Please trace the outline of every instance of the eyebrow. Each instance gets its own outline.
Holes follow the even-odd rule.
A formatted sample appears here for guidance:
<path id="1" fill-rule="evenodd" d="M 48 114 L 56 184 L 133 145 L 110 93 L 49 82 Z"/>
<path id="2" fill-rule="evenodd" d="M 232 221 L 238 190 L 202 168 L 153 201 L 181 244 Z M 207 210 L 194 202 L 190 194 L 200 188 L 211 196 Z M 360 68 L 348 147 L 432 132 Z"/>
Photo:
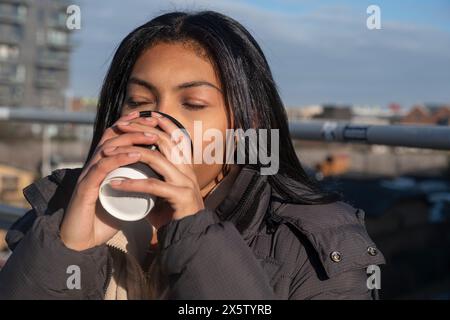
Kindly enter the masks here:
<path id="1" fill-rule="evenodd" d="M 181 84 L 176 86 L 176 90 L 181 90 L 194 87 L 204 86 L 208 86 L 213 88 L 217 90 L 222 93 L 222 90 L 213 84 L 209 82 L 205 81 L 193 81 L 184 83 Z M 157 92 L 157 90 L 155 86 L 145 80 L 134 77 L 131 77 L 128 82 L 130 84 L 134 84 L 142 86 L 152 92 Z"/>

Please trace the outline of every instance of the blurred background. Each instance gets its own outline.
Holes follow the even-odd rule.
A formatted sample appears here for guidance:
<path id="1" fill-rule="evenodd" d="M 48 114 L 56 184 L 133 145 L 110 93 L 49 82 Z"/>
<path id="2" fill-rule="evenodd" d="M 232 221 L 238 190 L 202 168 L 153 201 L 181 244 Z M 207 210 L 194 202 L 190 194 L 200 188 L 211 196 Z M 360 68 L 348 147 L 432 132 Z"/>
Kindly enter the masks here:
<path id="1" fill-rule="evenodd" d="M 298 156 L 310 174 L 319 179 L 324 186 L 341 192 L 346 201 L 364 210 L 369 233 L 386 257 L 388 264 L 382 268 L 382 299 L 450 299 L 450 171 L 449 130 L 439 130 L 425 136 L 421 135 L 422 128 L 450 129 L 450 0 L 420 1 L 366 1 L 250 0 L 182 1 L 132 0 L 124 1 L 9 0 L 0 0 L 0 269 L 9 254 L 4 238 L 5 230 L 28 206 L 21 189 L 58 168 L 81 166 L 88 151 L 99 89 L 115 48 L 131 30 L 157 15 L 174 10 L 216 10 L 234 17 L 250 30 L 265 52 L 280 90 L 291 123 L 325 123 L 330 129 L 341 123 L 357 129 L 363 136 L 344 139 L 329 136 L 330 130 L 319 129 L 317 134 L 293 133 Z M 369 128 L 378 128 L 391 128 L 418 128 L 417 136 L 422 138 L 404 144 L 405 138 L 398 139 L 397 131 L 384 131 L 383 141 L 366 139 Z M 69 16 L 67 7 L 76 4 L 80 10 L 80 28 L 70 30 L 66 23 Z M 371 15 L 366 9 L 373 4 L 379 7 L 380 30 L 368 28 L 367 21 Z M 433 145 L 434 140 L 447 142 Z M 431 143 L 420 143 L 424 139 Z"/>

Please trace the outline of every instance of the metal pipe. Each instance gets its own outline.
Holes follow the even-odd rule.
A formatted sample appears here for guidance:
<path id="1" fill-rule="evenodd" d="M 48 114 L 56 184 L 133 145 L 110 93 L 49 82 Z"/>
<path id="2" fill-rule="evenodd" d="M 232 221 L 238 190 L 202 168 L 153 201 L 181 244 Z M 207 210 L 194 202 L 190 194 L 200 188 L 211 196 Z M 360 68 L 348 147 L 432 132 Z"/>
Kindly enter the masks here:
<path id="1" fill-rule="evenodd" d="M 408 125 L 383 125 L 355 124 L 347 122 L 329 121 L 289 121 L 290 132 L 293 139 L 332 142 L 340 142 L 398 146 L 429 149 L 450 150 L 450 126 Z"/>
<path id="2" fill-rule="evenodd" d="M 66 124 L 67 123 L 89 125 L 93 124 L 95 119 L 95 113 L 89 112 L 72 112 L 55 110 L 31 108 L 20 108 L 0 107 L 0 121 L 11 121 L 41 123 Z"/>
<path id="3" fill-rule="evenodd" d="M 307 121 L 290 121 L 289 126 L 292 138 L 296 139 L 331 142 L 345 142 L 384 145 L 446 150 L 450 150 L 450 126 L 408 125 L 382 125 L 356 124 L 348 122 L 336 121 L 317 121 L 309 120 Z M 0 121 L 11 121 L 34 122 L 51 123 L 62 124 L 67 123 L 93 125 L 95 118 L 95 114 L 87 112 L 72 112 L 25 108 L 16 108 L 0 107 Z"/>
<path id="4" fill-rule="evenodd" d="M 20 208 L 2 204 L 0 204 L 0 229 L 9 229 L 9 228 L 15 221 L 26 213 L 27 209 L 23 208 Z"/>

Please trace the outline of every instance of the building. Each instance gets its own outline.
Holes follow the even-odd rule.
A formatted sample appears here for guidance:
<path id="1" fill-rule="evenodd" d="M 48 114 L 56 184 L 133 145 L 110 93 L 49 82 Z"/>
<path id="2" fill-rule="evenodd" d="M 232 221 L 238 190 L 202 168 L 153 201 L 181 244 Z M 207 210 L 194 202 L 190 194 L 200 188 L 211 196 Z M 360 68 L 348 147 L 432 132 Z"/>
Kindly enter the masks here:
<path id="1" fill-rule="evenodd" d="M 70 31 L 66 26 L 66 11 L 70 1 L 62 0 L 0 0 L 0 105 L 6 106 L 17 107 L 23 106 L 49 108 L 63 108 L 65 104 L 65 93 L 68 85 L 69 67 L 69 60 L 72 47 L 70 39 Z"/>
<path id="2" fill-rule="evenodd" d="M 411 108 L 407 114 L 399 121 L 403 124 L 414 124 L 437 125 L 450 125 L 450 105 L 418 105 Z"/>
<path id="3" fill-rule="evenodd" d="M 286 107 L 286 112 L 288 119 L 293 121 L 298 120 L 305 120 L 313 118 L 314 116 L 322 113 L 323 109 L 324 108 L 320 105 L 306 105 L 308 106 L 290 107 Z"/>
<path id="4" fill-rule="evenodd" d="M 351 120 L 353 115 L 352 110 L 352 106 L 348 105 L 323 104 L 323 108 L 321 113 L 314 116 L 313 115 L 313 119 L 324 120 L 330 119 L 334 120 L 349 121 Z"/>
<path id="5" fill-rule="evenodd" d="M 387 107 L 376 105 L 354 105 L 352 108 L 352 118 L 351 122 L 359 124 L 384 125 L 388 125 L 394 123 L 403 116 L 403 112 L 400 106 L 396 104 L 392 104 Z"/>

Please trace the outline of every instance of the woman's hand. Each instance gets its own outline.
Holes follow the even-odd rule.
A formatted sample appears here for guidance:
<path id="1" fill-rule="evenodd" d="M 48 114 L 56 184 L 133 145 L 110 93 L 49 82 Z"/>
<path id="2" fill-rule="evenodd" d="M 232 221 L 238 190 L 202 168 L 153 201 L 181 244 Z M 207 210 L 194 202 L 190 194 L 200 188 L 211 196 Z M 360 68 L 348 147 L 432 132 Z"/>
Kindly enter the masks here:
<path id="1" fill-rule="evenodd" d="M 121 118 L 111 127 L 105 131 L 90 161 L 84 168 L 80 175 L 68 206 L 61 226 L 60 233 L 61 239 L 68 248 L 79 251 L 87 249 L 104 243 L 113 237 L 118 230 L 119 226 L 119 222 L 105 212 L 98 200 L 99 188 L 106 175 L 117 168 L 140 161 L 141 154 L 135 151 L 113 155 L 105 156 L 108 150 L 120 147 L 130 146 L 136 144 L 154 144 L 156 139 L 155 136 L 149 136 L 141 132 L 125 133 L 118 129 L 118 123 L 124 122 L 132 120 L 138 123 L 143 123 L 143 118 L 137 119 L 139 114 L 135 112 Z"/>
<path id="2" fill-rule="evenodd" d="M 204 208 L 204 205 L 197 179 L 192 167 L 191 160 L 186 154 L 182 154 L 175 162 L 173 156 L 176 154 L 181 155 L 178 151 L 181 141 L 173 141 L 172 137 L 179 128 L 168 119 L 162 116 L 157 115 L 152 117 L 163 131 L 151 126 L 140 123 L 133 122 L 125 125 L 121 124 L 118 125 L 121 131 L 131 133 L 145 132 L 154 135 L 155 139 L 155 143 L 158 147 L 159 151 L 133 146 L 120 146 L 113 150 L 107 150 L 106 154 L 111 157 L 131 153 L 141 153 L 140 161 L 148 165 L 163 177 L 165 181 L 154 178 L 142 179 L 130 179 L 117 181 L 111 181 L 111 186 L 115 189 L 126 191 L 146 193 L 159 197 L 155 207 L 148 216 L 150 223 L 157 229 L 166 224 L 172 220 L 176 220 L 195 213 Z M 184 139 L 185 142 L 190 139 Z"/>

